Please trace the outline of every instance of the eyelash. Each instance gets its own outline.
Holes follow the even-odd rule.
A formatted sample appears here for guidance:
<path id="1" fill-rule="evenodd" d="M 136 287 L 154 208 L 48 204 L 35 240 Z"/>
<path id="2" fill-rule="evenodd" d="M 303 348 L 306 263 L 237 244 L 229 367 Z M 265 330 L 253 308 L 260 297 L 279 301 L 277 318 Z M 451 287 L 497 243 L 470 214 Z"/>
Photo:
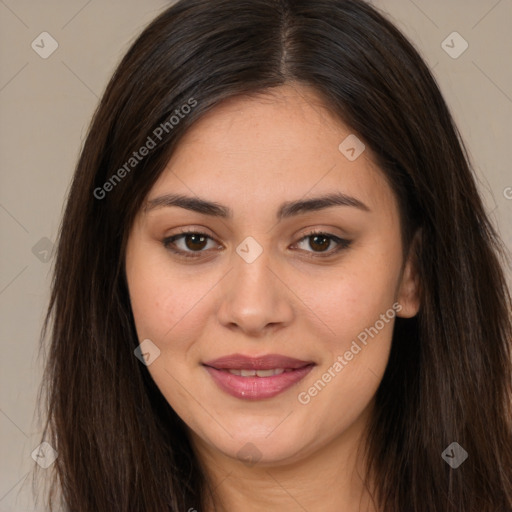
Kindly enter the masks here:
<path id="1" fill-rule="evenodd" d="M 349 248 L 352 242 L 350 240 L 344 239 L 323 231 L 318 230 L 314 230 L 301 237 L 297 244 L 308 238 L 312 237 L 316 235 L 321 235 L 337 243 L 338 247 L 333 250 L 325 252 L 317 252 L 305 251 L 309 254 L 308 258 L 325 258 L 330 257 L 345 249 Z M 197 258 L 201 257 L 201 253 L 207 252 L 203 250 L 199 251 L 184 251 L 173 247 L 175 241 L 188 235 L 198 235 L 213 240 L 213 238 L 204 232 L 198 231 L 182 231 L 181 233 L 165 238 L 162 242 L 165 248 L 178 255 L 187 258 Z"/>

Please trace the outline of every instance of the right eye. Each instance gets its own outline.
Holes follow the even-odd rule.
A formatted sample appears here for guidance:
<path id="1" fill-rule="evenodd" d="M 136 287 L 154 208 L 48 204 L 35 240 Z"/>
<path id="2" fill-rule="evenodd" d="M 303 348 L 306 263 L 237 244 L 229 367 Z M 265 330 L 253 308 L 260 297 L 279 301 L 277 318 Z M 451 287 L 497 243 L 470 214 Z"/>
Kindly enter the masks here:
<path id="1" fill-rule="evenodd" d="M 162 242 L 165 248 L 178 255 L 189 258 L 199 258 L 204 251 L 205 246 L 209 240 L 214 241 L 211 237 L 205 233 L 196 231 L 184 231 L 179 234 L 166 237 Z M 184 242 L 181 248 L 177 246 L 177 241 Z"/>

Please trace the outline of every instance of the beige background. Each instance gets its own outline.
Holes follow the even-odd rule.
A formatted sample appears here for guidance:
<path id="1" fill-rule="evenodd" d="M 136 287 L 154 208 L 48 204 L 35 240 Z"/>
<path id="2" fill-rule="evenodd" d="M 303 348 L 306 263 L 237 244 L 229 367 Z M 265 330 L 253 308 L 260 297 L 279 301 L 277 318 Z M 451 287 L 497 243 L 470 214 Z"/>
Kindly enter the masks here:
<path id="1" fill-rule="evenodd" d="M 0 150 L 1 172 L 0 203 L 1 246 L 0 263 L 1 357 L 0 362 L 0 512 L 36 510 L 30 497 L 27 476 L 33 463 L 31 453 L 39 444 L 39 431 L 33 415 L 42 367 L 37 359 L 38 336 L 49 292 L 49 274 L 51 267 L 51 242 L 55 241 L 64 200 L 91 115 L 117 62 L 142 28 L 171 2 L 162 0 L 44 0 L 0 0 L 1 53 L 0 58 Z M 512 114 L 511 20 L 512 0 L 374 0 L 373 4 L 387 13 L 389 17 L 413 42 L 432 69 L 470 151 L 487 208 L 508 247 L 512 249 L 512 174 L 511 170 Z M 451 58 L 440 45 L 455 30 L 469 43 L 468 49 L 457 58 Z M 41 46 L 39 35 L 47 31 L 58 43 L 58 49 L 45 60 L 30 46 L 34 40 Z"/>

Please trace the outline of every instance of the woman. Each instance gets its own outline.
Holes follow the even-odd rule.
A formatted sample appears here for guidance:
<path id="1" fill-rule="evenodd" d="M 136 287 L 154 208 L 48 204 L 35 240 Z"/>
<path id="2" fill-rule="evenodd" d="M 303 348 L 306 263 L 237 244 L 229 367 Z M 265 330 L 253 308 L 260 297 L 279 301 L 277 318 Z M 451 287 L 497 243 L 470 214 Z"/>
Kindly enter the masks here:
<path id="1" fill-rule="evenodd" d="M 69 511 L 205 511 L 262 510 L 452 512 L 512 510 L 511 303 L 501 264 L 502 246 L 485 213 L 462 141 L 431 73 L 409 42 L 376 10 L 360 0 L 182 0 L 163 12 L 138 38 L 118 67 L 98 107 L 78 163 L 61 228 L 51 302 L 43 336 L 52 324 L 45 384 L 48 422 L 43 436 L 57 451 L 48 508 L 59 502 Z"/>

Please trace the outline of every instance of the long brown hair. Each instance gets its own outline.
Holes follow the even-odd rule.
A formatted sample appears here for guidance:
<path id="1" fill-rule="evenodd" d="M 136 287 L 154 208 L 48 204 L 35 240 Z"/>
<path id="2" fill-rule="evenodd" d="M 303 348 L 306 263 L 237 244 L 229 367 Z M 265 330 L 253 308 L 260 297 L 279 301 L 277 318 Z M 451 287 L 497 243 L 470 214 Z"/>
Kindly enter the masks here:
<path id="1" fill-rule="evenodd" d="M 360 0 L 181 0 L 158 16 L 135 41 L 113 75 L 94 116 L 76 168 L 60 231 L 50 304 L 42 332 L 42 343 L 50 332 L 41 404 L 46 420 L 43 437 L 59 454 L 49 470 L 52 478 L 46 502 L 51 511 L 59 501 L 68 512 L 143 511 L 152 512 L 198 510 L 211 489 L 187 437 L 184 424 L 163 397 L 143 364 L 133 355 L 138 343 L 124 273 L 124 254 L 128 231 L 146 196 L 184 134 L 196 120 L 227 98 L 262 92 L 289 82 L 314 87 L 327 106 L 372 149 L 400 204 L 404 245 L 407 250 L 416 233 L 415 253 L 421 284 L 421 309 L 413 319 L 396 319 L 389 364 L 377 393 L 374 413 L 368 431 L 368 482 L 375 482 L 374 498 L 383 512 L 493 512 L 512 509 L 512 407 L 511 300 L 503 272 L 503 245 L 489 221 L 477 191 L 467 151 L 432 74 L 409 41 L 376 9 Z M 470 457 L 455 470 L 440 455 L 453 442 L 458 442 Z M 150 136 L 155 144 L 146 156 L 131 162 L 133 152 L 147 144 Z M 177 122 L 170 118 L 178 109 L 182 114 Z"/>

